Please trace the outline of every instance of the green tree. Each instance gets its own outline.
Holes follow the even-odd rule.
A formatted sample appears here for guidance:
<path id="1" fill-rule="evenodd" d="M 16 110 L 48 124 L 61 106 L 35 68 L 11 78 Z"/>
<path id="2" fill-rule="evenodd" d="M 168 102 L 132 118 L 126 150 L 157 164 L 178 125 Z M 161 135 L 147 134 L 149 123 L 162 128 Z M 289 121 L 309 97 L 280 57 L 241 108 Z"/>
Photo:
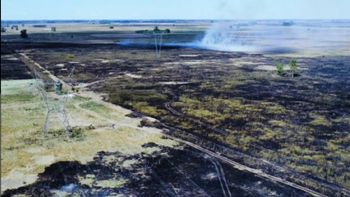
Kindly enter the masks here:
<path id="1" fill-rule="evenodd" d="M 298 70 L 298 66 L 299 67 L 296 60 L 294 59 L 293 58 L 289 64 L 289 67 L 292 73 L 292 77 L 293 77 L 297 74 Z"/>
<path id="2" fill-rule="evenodd" d="M 277 63 L 276 66 L 277 74 L 279 75 L 283 75 L 284 73 L 284 64 L 280 63 Z"/>

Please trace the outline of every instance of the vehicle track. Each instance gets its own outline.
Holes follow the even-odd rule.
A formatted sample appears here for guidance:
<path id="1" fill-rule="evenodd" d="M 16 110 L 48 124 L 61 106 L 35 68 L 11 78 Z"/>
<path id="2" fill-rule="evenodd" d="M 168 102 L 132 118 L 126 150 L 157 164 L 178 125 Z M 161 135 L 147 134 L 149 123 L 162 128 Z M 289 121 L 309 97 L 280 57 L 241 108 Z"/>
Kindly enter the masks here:
<path id="1" fill-rule="evenodd" d="M 173 108 L 172 109 L 171 103 L 175 101 L 174 100 L 173 98 L 172 100 L 164 104 L 164 107 L 171 113 L 176 116 L 180 116 L 185 117 L 186 115 L 180 112 Z M 297 186 L 293 188 L 299 189 L 298 188 L 298 187 L 302 188 L 304 188 L 299 190 L 301 190 L 305 189 L 310 191 L 310 195 L 314 191 L 316 195 L 313 196 L 327 196 L 313 190 L 300 185 L 289 181 L 289 182 L 285 184 L 293 187 L 293 185 Z M 267 178 L 270 176 L 273 178 L 269 180 L 273 180 L 275 178 L 279 179 L 274 181 L 276 181 L 282 183 L 284 183 L 286 180 L 276 176 L 270 175 L 261 171 L 260 169 L 256 169 L 247 167 L 253 170 L 250 172 L 256 172 L 258 171 L 264 174 L 263 176 L 266 178 Z M 341 191 L 341 195 L 349 195 L 350 197 L 350 191 L 342 188 L 338 188 L 339 190 L 337 191 Z M 269 164 L 277 168 L 283 169 L 283 171 L 286 171 L 287 170 L 282 167 L 272 163 L 261 160 L 261 161 Z M 178 130 L 182 130 L 181 129 L 177 128 L 174 128 L 170 126 L 164 124 L 162 125 L 166 127 L 167 128 Z M 195 122 L 202 123 L 202 125 L 206 123 L 203 123 L 199 120 L 194 119 Z M 212 152 L 220 156 L 222 155 L 214 152 Z M 173 136 L 170 136 L 177 139 L 181 139 Z M 336 188 L 335 188 L 331 186 L 333 190 L 334 189 L 338 189 Z M 193 144 L 192 142 L 186 141 L 188 142 Z M 241 166 L 246 166 L 244 165 L 240 164 Z M 226 158 L 228 157 L 225 158 L 229 160 L 231 159 Z M 240 170 L 242 169 L 238 168 L 236 168 Z M 190 119 L 193 120 L 193 118 Z M 209 130 L 211 129 L 209 128 L 208 128 Z M 182 140 L 185 141 L 187 140 Z M 259 173 L 254 173 L 257 174 Z"/>
<path id="2" fill-rule="evenodd" d="M 243 171 L 246 171 L 254 174 L 258 176 L 259 177 L 267 179 L 273 182 L 274 182 L 289 186 L 295 189 L 300 190 L 309 194 L 316 197 L 328 197 L 325 195 L 308 188 L 302 186 L 297 184 L 278 177 L 270 175 L 265 173 L 261 170 L 252 168 L 239 163 L 231 160 L 228 158 L 211 151 L 200 146 L 184 140 L 171 136 L 167 134 L 163 134 L 167 137 L 176 141 L 187 145 L 198 150 L 211 156 L 217 159 L 230 165 L 236 169 Z"/>
<path id="3" fill-rule="evenodd" d="M 223 193 L 224 196 L 227 197 L 231 197 L 232 195 L 229 188 L 224 172 L 220 163 L 211 157 L 209 157 L 210 162 L 211 161 L 215 168 L 217 172 L 218 179 L 220 183 Z"/>

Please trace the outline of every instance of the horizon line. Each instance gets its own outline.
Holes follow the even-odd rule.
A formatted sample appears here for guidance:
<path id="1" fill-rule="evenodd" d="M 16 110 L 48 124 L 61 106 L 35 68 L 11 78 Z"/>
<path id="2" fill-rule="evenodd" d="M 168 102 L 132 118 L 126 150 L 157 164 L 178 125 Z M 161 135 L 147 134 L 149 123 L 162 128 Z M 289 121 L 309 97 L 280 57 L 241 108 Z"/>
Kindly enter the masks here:
<path id="1" fill-rule="evenodd" d="M 245 19 L 241 18 L 243 19 L 5 19 L 1 19 L 1 21 L 102 21 L 100 20 L 109 21 L 170 21 L 174 20 L 187 21 L 226 21 L 245 20 L 249 21 L 266 20 L 350 20 L 350 18 L 318 18 L 320 19 L 312 18 L 280 18 L 252 19 Z"/>

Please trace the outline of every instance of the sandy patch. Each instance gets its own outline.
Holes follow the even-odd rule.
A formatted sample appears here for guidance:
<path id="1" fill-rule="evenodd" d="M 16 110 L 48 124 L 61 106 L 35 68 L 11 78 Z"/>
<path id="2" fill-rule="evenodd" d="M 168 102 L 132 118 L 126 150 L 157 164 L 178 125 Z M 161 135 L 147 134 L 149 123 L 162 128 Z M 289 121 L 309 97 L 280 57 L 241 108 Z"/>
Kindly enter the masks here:
<path id="1" fill-rule="evenodd" d="M 62 68 L 66 66 L 62 63 L 60 64 L 56 64 L 55 67 Z"/>
<path id="2" fill-rule="evenodd" d="M 129 73 L 126 73 L 125 76 L 132 78 L 142 78 L 142 76 L 141 75 L 137 75 Z"/>
<path id="3" fill-rule="evenodd" d="M 179 82 L 173 81 L 169 81 L 167 82 L 159 82 L 159 84 L 164 85 L 182 85 L 190 83 L 188 82 Z"/>
<path id="4" fill-rule="evenodd" d="M 17 169 L 13 169 L 9 174 L 8 176 L 2 178 L 1 181 L 1 191 L 3 191 L 6 189 L 12 189 L 27 185 L 28 184 L 35 182 L 35 181 L 37 178 L 37 176 L 33 174 L 24 173 L 20 171 Z"/>
<path id="5" fill-rule="evenodd" d="M 179 57 L 197 57 L 200 55 L 198 54 L 180 54 Z"/>
<path id="6" fill-rule="evenodd" d="M 11 61 L 15 61 L 19 60 L 19 59 L 15 57 L 12 57 L 10 58 L 5 59 Z"/>
<path id="7" fill-rule="evenodd" d="M 261 66 L 258 66 L 254 69 L 258 70 L 269 71 L 275 71 L 276 70 L 276 66 L 268 65 L 259 65 Z"/>
<path id="8" fill-rule="evenodd" d="M 51 155 L 42 156 L 40 155 L 36 155 L 38 156 L 34 156 L 33 158 L 36 164 L 41 165 L 49 165 L 55 162 L 55 157 Z"/>

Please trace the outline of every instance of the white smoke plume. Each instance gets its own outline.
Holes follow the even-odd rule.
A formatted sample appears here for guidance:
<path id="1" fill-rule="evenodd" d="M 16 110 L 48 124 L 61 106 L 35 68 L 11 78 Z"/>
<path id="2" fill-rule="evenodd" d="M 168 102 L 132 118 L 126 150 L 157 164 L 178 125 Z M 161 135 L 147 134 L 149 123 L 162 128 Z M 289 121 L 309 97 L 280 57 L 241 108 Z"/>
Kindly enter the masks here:
<path id="1" fill-rule="evenodd" d="M 221 0 L 218 5 L 218 12 L 222 16 L 219 18 L 226 19 L 222 21 L 217 21 L 211 25 L 211 27 L 206 31 L 205 35 L 199 44 L 199 47 L 204 48 L 223 51 L 254 51 L 258 50 L 246 38 L 247 35 L 241 32 L 242 22 L 238 22 L 239 18 L 235 18 L 235 16 L 240 16 L 246 19 L 248 19 L 258 12 L 257 8 L 263 8 L 263 0 L 261 0 L 261 4 L 257 5 L 251 0 L 240 1 L 236 0 L 231 1 L 227 0 Z"/>

